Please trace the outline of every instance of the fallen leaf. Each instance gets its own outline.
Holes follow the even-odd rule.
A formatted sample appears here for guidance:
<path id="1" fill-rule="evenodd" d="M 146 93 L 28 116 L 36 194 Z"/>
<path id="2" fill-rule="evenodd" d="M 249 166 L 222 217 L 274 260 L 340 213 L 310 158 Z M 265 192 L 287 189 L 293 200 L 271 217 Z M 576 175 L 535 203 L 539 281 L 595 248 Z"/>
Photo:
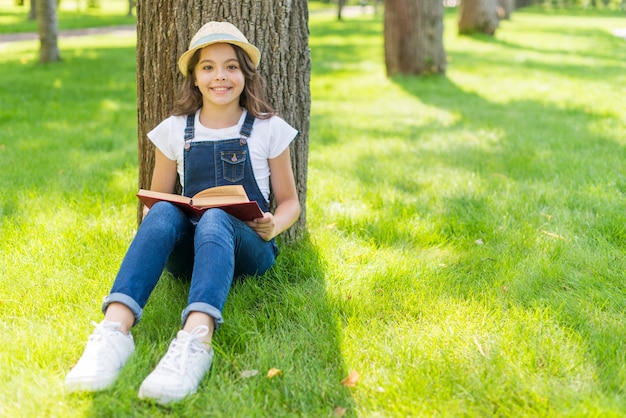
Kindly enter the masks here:
<path id="1" fill-rule="evenodd" d="M 347 408 L 345 408 L 337 406 L 337 407 L 334 408 L 334 412 L 335 416 L 339 417 L 343 417 L 347 411 Z"/>
<path id="2" fill-rule="evenodd" d="M 281 375 L 282 373 L 279 369 L 275 368 L 271 368 L 268 370 L 267 377 L 269 378 L 273 378 L 273 377 Z"/>
<path id="3" fill-rule="evenodd" d="M 258 370 L 245 370 L 239 373 L 242 378 L 248 378 L 256 376 L 258 374 Z"/>
<path id="4" fill-rule="evenodd" d="M 348 387 L 354 387 L 359 379 L 360 377 L 359 373 L 354 370 L 350 372 L 348 376 L 341 381 L 341 384 Z"/>

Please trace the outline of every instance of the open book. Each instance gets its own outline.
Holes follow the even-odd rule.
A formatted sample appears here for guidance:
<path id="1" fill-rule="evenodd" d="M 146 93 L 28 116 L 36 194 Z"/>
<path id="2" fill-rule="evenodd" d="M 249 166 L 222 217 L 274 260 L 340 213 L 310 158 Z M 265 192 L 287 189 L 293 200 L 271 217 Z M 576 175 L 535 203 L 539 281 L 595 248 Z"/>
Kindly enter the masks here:
<path id="1" fill-rule="evenodd" d="M 192 197 L 188 197 L 180 195 L 153 191 L 142 189 L 137 193 L 138 198 L 149 208 L 159 201 L 168 201 L 180 207 L 190 218 L 195 220 L 199 219 L 206 210 L 210 208 L 219 208 L 232 215 L 244 221 L 249 221 L 254 219 L 263 217 L 263 213 L 256 201 L 250 201 L 242 185 L 233 185 L 231 186 L 219 186 L 203 190 Z"/>

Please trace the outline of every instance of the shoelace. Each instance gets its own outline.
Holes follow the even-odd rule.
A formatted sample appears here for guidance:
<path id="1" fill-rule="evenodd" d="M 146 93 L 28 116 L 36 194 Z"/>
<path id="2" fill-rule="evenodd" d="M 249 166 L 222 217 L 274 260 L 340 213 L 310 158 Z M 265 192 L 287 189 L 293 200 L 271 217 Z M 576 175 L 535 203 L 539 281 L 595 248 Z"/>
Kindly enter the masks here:
<path id="1" fill-rule="evenodd" d="M 190 333 L 183 334 L 183 337 L 177 337 L 171 344 L 167 352 L 159 366 L 181 375 L 185 374 L 188 359 L 190 354 L 199 352 L 199 350 L 205 350 L 201 347 L 194 346 L 199 340 L 201 344 L 201 339 L 208 334 L 209 330 L 207 326 L 202 325 L 197 327 Z"/>
<path id="2" fill-rule="evenodd" d="M 105 345 L 103 342 L 108 342 L 112 333 L 116 331 L 115 328 L 110 328 L 106 326 L 102 323 L 98 323 L 92 320 L 92 325 L 94 325 L 95 329 L 93 333 L 89 336 L 88 340 L 89 344 L 92 348 L 88 352 L 88 356 L 95 358 L 100 358 L 99 353 L 103 350 L 108 350 L 111 343 Z"/>

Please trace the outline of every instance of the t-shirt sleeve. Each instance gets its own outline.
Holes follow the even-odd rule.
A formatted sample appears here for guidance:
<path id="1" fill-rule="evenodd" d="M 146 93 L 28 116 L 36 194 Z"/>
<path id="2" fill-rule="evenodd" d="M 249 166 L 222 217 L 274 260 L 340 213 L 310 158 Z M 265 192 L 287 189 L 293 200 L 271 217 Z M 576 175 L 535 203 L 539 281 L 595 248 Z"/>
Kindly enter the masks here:
<path id="1" fill-rule="evenodd" d="M 277 116 L 273 116 L 271 119 L 271 137 L 272 139 L 270 143 L 269 156 L 270 159 L 278 157 L 290 144 L 295 139 L 298 134 L 298 131 L 281 118 Z"/>
<path id="2" fill-rule="evenodd" d="M 174 141 L 172 141 L 173 129 L 173 117 L 168 117 L 147 134 L 149 139 L 165 156 L 171 160 L 176 160 L 176 155 L 172 146 Z"/>

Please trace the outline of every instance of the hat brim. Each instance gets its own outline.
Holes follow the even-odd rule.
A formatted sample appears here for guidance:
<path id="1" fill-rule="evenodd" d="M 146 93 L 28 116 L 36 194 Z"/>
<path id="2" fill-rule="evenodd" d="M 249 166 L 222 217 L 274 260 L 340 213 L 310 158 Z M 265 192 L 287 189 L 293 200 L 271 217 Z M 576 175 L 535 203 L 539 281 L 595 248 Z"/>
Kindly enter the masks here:
<path id="1" fill-rule="evenodd" d="M 240 39 L 228 34 L 222 34 L 210 34 L 199 39 L 190 46 L 190 48 L 181 55 L 178 61 L 178 66 L 183 75 L 187 75 L 189 61 L 196 51 L 207 46 L 219 43 L 226 43 L 238 46 L 243 49 L 245 53 L 249 56 L 255 67 L 258 67 L 260 60 L 260 52 L 256 47 L 249 43 L 241 41 Z"/>

